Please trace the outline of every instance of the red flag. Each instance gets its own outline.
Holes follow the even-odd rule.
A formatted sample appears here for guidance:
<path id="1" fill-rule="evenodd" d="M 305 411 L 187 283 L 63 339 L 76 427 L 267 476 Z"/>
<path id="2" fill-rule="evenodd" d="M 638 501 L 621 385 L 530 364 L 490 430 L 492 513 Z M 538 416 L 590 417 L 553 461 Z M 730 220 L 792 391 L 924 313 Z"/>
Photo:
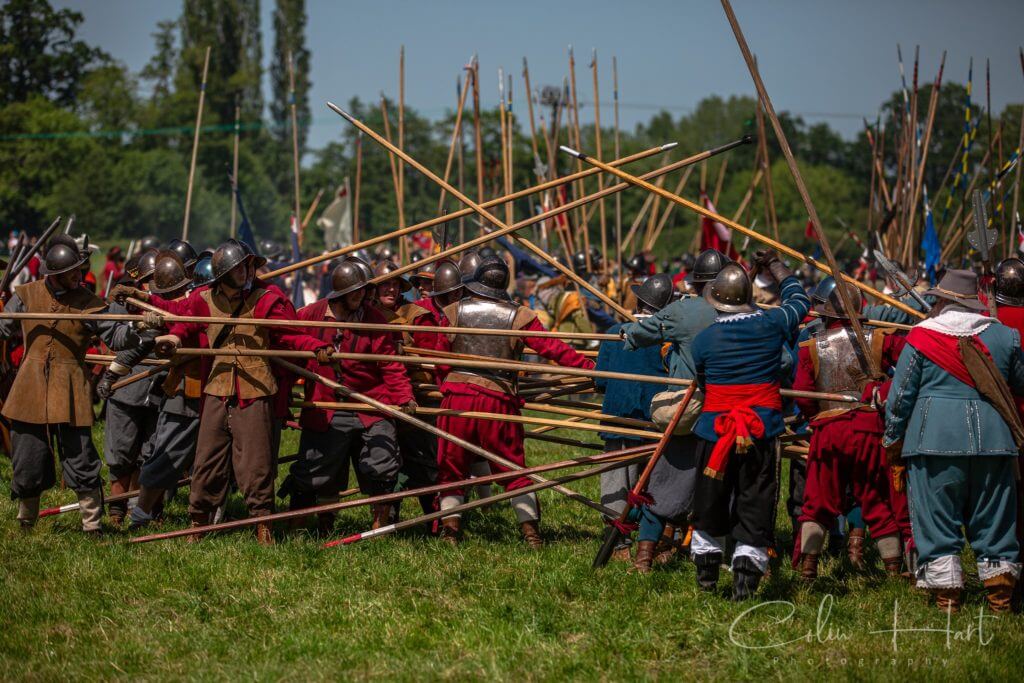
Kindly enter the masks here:
<path id="1" fill-rule="evenodd" d="M 708 249 L 716 249 L 725 254 L 732 260 L 739 260 L 739 254 L 732 244 L 732 230 L 718 221 L 702 215 L 701 226 L 701 251 Z M 713 212 L 718 213 L 706 193 L 701 193 L 701 201 L 707 209 Z"/>

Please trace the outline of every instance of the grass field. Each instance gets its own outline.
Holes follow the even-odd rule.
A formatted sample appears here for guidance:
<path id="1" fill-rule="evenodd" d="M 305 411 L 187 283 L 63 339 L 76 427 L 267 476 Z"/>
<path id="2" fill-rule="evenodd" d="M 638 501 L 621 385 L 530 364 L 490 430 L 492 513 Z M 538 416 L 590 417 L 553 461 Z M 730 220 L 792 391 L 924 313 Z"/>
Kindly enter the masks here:
<path id="1" fill-rule="evenodd" d="M 520 543 L 512 512 L 506 505 L 479 511 L 468 519 L 466 542 L 452 549 L 417 532 L 324 551 L 312 534 L 279 531 L 277 547 L 259 548 L 249 532 L 212 537 L 193 547 L 178 541 L 129 546 L 126 531 L 95 542 L 78 534 L 75 514 L 42 520 L 31 534 L 18 531 L 8 494 L 0 502 L 0 669 L 3 680 L 180 679 L 292 680 L 389 678 L 400 680 L 465 679 L 587 680 L 656 679 L 851 679 L 1008 680 L 1024 671 L 1024 619 L 1015 616 L 978 620 L 984 596 L 976 579 L 970 587 L 966 610 L 949 621 L 907 584 L 883 578 L 880 567 L 868 575 L 850 574 L 838 560 L 824 563 L 823 576 L 813 588 L 803 587 L 788 567 L 777 567 L 754 603 L 734 604 L 727 600 L 729 574 L 724 572 L 718 596 L 698 593 L 691 564 L 677 561 L 646 576 L 630 575 L 622 564 L 596 572 L 589 569 L 602 530 L 593 512 L 552 492 L 543 492 L 545 549 L 531 553 Z M 369 511 L 355 508 L 339 516 L 338 533 L 367 529 Z M 530 443 L 531 463 L 566 456 L 567 450 Z M 186 524 L 181 495 L 169 509 L 166 529 Z M 72 492 L 50 491 L 43 505 L 74 501 Z M 4 493 L 9 493 L 10 463 L 5 459 L 0 470 Z M 576 489 L 596 498 L 597 481 L 578 482 Z M 295 452 L 297 435 L 286 433 L 282 453 Z M 780 518 L 780 538 L 791 537 L 789 521 Z M 899 629 L 936 629 L 892 634 L 895 609 Z M 410 516 L 418 506 L 409 501 L 403 511 Z M 244 514 L 236 497 L 233 513 Z"/>

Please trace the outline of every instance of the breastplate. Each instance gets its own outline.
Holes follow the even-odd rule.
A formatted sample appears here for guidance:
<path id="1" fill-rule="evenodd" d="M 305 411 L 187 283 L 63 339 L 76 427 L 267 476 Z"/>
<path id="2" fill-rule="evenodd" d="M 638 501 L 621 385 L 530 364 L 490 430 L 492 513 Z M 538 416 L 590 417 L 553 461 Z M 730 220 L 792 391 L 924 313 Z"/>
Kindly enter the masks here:
<path id="1" fill-rule="evenodd" d="M 863 382 L 867 374 L 866 359 L 860 360 L 860 352 L 853 337 L 854 331 L 844 326 L 828 330 L 823 330 L 814 336 L 815 351 L 818 359 L 815 386 L 818 391 L 830 393 L 841 393 L 859 397 L 863 387 Z M 852 407 L 847 402 L 819 401 L 822 410 L 845 409 Z M 867 347 L 871 348 L 872 331 L 866 330 Z"/>
<path id="2" fill-rule="evenodd" d="M 518 310 L 518 305 L 512 303 L 471 298 L 462 300 L 458 305 L 457 326 L 486 329 L 511 330 Z M 460 334 L 455 336 L 452 342 L 452 352 L 476 355 L 498 360 L 513 360 L 517 358 L 516 345 L 510 336 L 470 335 Z M 489 378 L 497 377 L 507 382 L 513 381 L 518 374 L 514 371 L 500 371 L 461 367 L 458 372 Z"/>

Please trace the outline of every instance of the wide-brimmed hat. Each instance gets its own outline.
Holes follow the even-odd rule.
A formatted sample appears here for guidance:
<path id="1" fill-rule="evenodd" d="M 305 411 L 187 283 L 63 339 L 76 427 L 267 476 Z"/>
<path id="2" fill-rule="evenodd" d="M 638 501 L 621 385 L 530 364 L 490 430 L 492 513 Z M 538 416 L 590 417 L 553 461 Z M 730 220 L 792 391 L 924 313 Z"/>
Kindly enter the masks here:
<path id="1" fill-rule="evenodd" d="M 978 276 L 971 270 L 948 270 L 938 284 L 926 291 L 923 296 L 931 296 L 953 302 L 969 309 L 981 312 L 988 310 L 987 306 L 981 302 L 978 296 Z"/>

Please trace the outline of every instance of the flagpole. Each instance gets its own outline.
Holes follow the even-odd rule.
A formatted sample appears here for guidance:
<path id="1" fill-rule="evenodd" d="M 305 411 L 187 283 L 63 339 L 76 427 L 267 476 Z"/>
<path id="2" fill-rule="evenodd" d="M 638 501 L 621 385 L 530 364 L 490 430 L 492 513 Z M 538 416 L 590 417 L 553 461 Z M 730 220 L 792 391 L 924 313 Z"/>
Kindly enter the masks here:
<path id="1" fill-rule="evenodd" d="M 188 241 L 189 223 L 199 139 L 204 106 L 211 47 L 207 46 L 205 53 L 204 63 L 200 89 L 190 166 L 187 189 L 185 210 L 182 233 L 182 241 Z"/>
<path id="2" fill-rule="evenodd" d="M 233 149 L 232 184 L 231 222 L 230 225 L 230 238 L 235 239 L 237 232 L 237 202 L 239 154 L 240 120 L 240 108 L 236 102 L 235 111 Z"/>

